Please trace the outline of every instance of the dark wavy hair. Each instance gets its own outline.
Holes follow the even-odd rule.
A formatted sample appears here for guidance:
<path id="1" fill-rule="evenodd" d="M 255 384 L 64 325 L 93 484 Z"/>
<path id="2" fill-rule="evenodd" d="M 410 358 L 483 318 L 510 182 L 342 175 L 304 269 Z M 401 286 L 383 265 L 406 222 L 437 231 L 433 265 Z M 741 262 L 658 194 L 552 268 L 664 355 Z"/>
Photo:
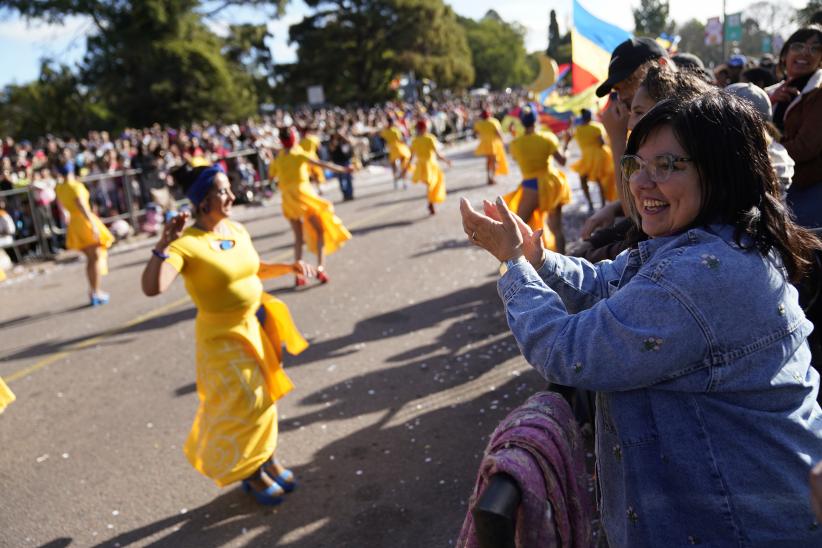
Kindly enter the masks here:
<path id="1" fill-rule="evenodd" d="M 790 214 L 779 198 L 779 185 L 767 152 L 767 143 L 762 118 L 749 103 L 721 90 L 712 90 L 690 99 L 668 99 L 661 102 L 643 116 L 630 135 L 625 154 L 636 154 L 641 145 L 659 128 L 669 126 L 677 140 L 692 160 L 699 176 L 701 191 L 700 213 L 690 226 L 695 227 L 718 222 L 734 226 L 736 243 L 744 247 L 743 235 L 749 236 L 757 250 L 765 256 L 773 249 L 779 253 L 791 281 L 798 282 L 813 263 L 813 250 L 822 248 L 822 242 L 809 231 L 795 224 Z M 639 215 L 633 200 L 627 199 L 630 216 L 641 227 Z M 627 181 L 622 181 L 624 196 L 631 197 Z"/>
<path id="2" fill-rule="evenodd" d="M 664 65 L 657 65 L 650 68 L 641 84 L 651 98 L 656 101 L 674 97 L 681 99 L 686 99 L 708 91 L 711 87 L 701 77 L 691 70 L 673 70 L 669 67 Z"/>

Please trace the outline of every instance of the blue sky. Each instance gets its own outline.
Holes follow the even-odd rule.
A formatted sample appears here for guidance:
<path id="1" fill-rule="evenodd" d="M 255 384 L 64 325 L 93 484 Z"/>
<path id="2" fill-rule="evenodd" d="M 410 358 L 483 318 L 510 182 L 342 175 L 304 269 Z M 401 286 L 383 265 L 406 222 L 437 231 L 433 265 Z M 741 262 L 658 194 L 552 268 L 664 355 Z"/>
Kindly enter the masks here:
<path id="1" fill-rule="evenodd" d="M 14 16 L 5 16 L 0 22 L 0 50 L 3 60 L 0 64 L 0 87 L 13 83 L 24 83 L 35 79 L 39 73 L 39 59 L 46 56 L 73 66 L 81 59 L 85 49 L 85 35 L 93 27 L 88 20 L 81 18 L 69 18 L 61 26 L 50 26 L 37 23 L 28 24 Z M 557 10 L 560 27 L 564 31 L 570 19 L 571 0 L 504 0 L 449 0 L 450 4 L 459 15 L 480 19 L 489 9 L 495 9 L 505 20 L 518 22 L 527 29 L 526 46 L 531 51 L 547 47 L 547 29 L 550 9 Z M 274 36 L 270 46 L 277 62 L 294 61 L 294 51 L 287 43 L 288 27 L 301 19 L 309 10 L 301 0 L 291 0 L 282 19 L 268 21 L 269 29 Z M 639 0 L 581 0 L 582 5 L 593 14 L 626 29 L 633 28 L 632 8 L 639 4 Z M 670 0 L 671 17 L 681 23 L 693 18 L 704 19 L 720 15 L 720 3 L 716 0 Z M 234 22 L 259 22 L 265 20 L 264 15 L 249 9 L 233 9 L 221 14 L 214 24 L 216 32 Z M 752 0 L 726 0 L 728 14 L 743 10 Z M 788 0 L 788 4 L 799 8 L 806 3 L 802 0 Z"/>

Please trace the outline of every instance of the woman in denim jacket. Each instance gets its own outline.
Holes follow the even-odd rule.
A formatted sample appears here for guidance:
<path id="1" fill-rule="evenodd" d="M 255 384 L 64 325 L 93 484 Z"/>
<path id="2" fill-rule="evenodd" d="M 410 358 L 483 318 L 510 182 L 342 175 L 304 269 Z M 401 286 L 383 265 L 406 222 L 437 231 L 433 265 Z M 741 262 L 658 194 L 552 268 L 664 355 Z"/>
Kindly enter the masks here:
<path id="1" fill-rule="evenodd" d="M 821 242 L 793 223 L 780 202 L 761 120 L 747 103 L 720 91 L 712 91 L 690 101 L 666 100 L 647 113 L 632 132 L 621 164 L 624 195 L 630 197 L 630 213 L 650 238 L 611 260 L 595 264 L 543 250 L 538 238 L 498 200 L 495 206 L 486 201 L 483 216 L 462 199 L 463 226 L 472 241 L 508 265 L 498 285 L 512 331 L 526 359 L 551 382 L 597 391 L 597 462 L 601 496 L 601 516 L 611 547 L 662 547 L 698 544 L 709 546 L 822 547 L 822 531 L 810 509 L 808 477 L 812 464 L 822 458 L 822 411 L 816 402 L 820 374 L 811 366 L 806 338 L 814 326 L 804 318 L 793 284 L 806 271 L 811 250 Z"/>

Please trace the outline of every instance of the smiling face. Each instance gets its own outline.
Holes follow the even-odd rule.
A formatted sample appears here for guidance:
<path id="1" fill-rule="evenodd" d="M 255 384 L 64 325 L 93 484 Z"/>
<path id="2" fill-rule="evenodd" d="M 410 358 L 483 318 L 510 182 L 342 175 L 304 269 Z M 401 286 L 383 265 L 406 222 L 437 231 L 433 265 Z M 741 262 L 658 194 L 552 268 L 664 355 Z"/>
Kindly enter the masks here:
<path id="1" fill-rule="evenodd" d="M 203 216 L 210 217 L 213 221 L 218 222 L 230 215 L 232 205 L 235 199 L 231 189 L 230 183 L 227 177 L 224 173 L 216 173 L 214 180 L 213 185 L 203 202 L 200 206 L 200 210 Z"/>
<path id="2" fill-rule="evenodd" d="M 794 42 L 787 46 L 784 60 L 786 73 L 789 79 L 805 76 L 812 73 L 818 69 L 822 60 L 822 45 L 819 36 L 812 36 L 803 42 Z M 804 47 L 800 46 L 801 43 Z"/>
<path id="3" fill-rule="evenodd" d="M 654 181 L 648 175 L 645 169 L 641 169 L 632 175 L 629 181 L 629 188 L 641 221 L 641 228 L 649 237 L 660 237 L 675 234 L 689 227 L 699 214 L 701 203 L 701 189 L 699 177 L 693 162 L 678 161 L 674 162 L 671 174 L 665 181 Z M 656 157 L 667 154 L 677 158 L 689 156 L 680 144 L 669 126 L 661 126 L 653 131 L 639 148 L 636 155 L 646 162 L 654 162 Z"/>
<path id="4" fill-rule="evenodd" d="M 657 102 L 648 94 L 647 90 L 644 86 L 640 86 L 634 95 L 631 105 L 628 124 L 628 129 L 632 130 L 645 113 L 651 109 Z"/>

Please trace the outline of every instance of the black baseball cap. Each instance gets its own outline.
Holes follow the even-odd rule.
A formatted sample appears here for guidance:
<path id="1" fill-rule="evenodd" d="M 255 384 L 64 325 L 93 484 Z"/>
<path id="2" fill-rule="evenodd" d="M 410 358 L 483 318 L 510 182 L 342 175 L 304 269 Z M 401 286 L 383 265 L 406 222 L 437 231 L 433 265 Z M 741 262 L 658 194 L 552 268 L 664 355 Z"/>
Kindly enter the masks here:
<path id="1" fill-rule="evenodd" d="M 666 50 L 653 39 L 645 37 L 630 38 L 619 45 L 613 51 L 609 65 L 608 77 L 596 90 L 596 96 L 602 97 L 609 93 L 614 85 L 626 79 L 640 66 L 647 61 L 668 56 Z"/>

